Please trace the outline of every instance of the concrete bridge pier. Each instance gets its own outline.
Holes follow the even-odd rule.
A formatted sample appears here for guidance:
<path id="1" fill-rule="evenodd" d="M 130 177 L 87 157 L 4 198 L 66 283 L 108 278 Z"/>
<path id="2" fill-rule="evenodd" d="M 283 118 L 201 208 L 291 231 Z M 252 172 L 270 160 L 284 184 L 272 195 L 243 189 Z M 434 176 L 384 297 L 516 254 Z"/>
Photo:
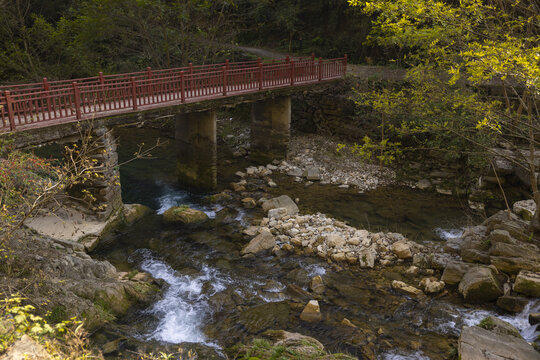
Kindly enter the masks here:
<path id="1" fill-rule="evenodd" d="M 291 112 L 291 96 L 282 96 L 280 97 L 270 98 L 258 101 L 253 103 L 252 108 L 251 143 L 250 155 L 251 159 L 262 164 L 266 164 L 274 159 L 281 160 L 286 159 L 290 136 Z"/>
<path id="2" fill-rule="evenodd" d="M 178 114 L 176 120 L 175 134 L 177 154 L 177 170 L 179 182 L 182 184 L 203 189 L 214 189 L 217 185 L 217 152 L 216 129 L 216 114 L 215 110 L 206 110 L 206 111 Z"/>

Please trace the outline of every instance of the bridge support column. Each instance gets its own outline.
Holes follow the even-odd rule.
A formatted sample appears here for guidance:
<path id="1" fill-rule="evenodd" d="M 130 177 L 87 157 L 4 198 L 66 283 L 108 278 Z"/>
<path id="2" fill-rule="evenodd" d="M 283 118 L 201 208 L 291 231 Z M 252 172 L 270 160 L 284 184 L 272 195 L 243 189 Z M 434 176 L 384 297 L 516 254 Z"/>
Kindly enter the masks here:
<path id="1" fill-rule="evenodd" d="M 216 131 L 216 114 L 214 110 L 208 110 L 208 111 L 180 114 L 176 117 L 176 129 L 175 133 L 177 152 L 177 168 L 179 183 L 202 189 L 214 189 L 217 185 L 217 154 Z"/>
<path id="2" fill-rule="evenodd" d="M 92 139 L 84 139 L 90 143 L 92 153 L 88 154 L 97 162 L 94 164 L 99 170 L 99 177 L 91 177 L 81 184 L 73 186 L 68 192 L 75 198 L 82 199 L 86 207 L 101 220 L 107 220 L 113 214 L 123 207 L 121 194 L 120 175 L 118 165 L 118 157 L 116 140 L 111 130 L 105 127 L 100 127 L 93 130 Z"/>
<path id="3" fill-rule="evenodd" d="M 275 159 L 281 160 L 286 158 L 290 137 L 291 109 L 291 100 L 290 96 L 285 96 L 262 100 L 253 103 L 252 108 L 251 143 L 251 152 L 250 156 L 254 161 L 265 164 Z"/>

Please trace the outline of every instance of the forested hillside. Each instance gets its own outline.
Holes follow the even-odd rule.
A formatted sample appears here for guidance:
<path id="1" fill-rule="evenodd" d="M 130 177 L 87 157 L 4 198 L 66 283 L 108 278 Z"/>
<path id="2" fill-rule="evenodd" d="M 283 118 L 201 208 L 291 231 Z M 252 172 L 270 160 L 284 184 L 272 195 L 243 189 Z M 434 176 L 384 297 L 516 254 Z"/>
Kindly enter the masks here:
<path id="1" fill-rule="evenodd" d="M 346 0 L 289 1 L 281 0 L 173 0 L 1 0 L 0 5 L 0 82 L 19 82 L 40 79 L 44 76 L 54 79 L 93 75 L 100 71 L 107 73 L 131 71 L 149 66 L 159 68 L 179 66 L 190 62 L 197 63 L 215 62 L 225 58 L 238 59 L 231 44 L 243 44 L 274 48 L 302 53 L 314 52 L 323 57 L 340 56 L 347 52 L 355 60 L 372 61 L 362 44 L 369 30 L 369 19 L 356 8 L 349 7 Z"/>

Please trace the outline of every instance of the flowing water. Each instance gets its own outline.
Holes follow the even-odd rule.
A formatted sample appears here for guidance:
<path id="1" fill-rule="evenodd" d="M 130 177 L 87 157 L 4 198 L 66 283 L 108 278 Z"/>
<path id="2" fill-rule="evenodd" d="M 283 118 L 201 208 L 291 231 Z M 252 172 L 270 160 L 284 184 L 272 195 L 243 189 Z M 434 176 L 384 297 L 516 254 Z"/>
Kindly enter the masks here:
<path id="1" fill-rule="evenodd" d="M 336 271 L 335 267 L 318 258 L 297 256 L 241 258 L 239 252 L 246 241 L 240 230 L 254 218 L 261 215 L 260 210 L 245 210 L 237 206 L 225 206 L 205 203 L 203 194 L 190 192 L 176 185 L 174 172 L 175 162 L 173 146 L 169 145 L 155 151 L 156 159 L 135 161 L 121 168 L 124 203 L 142 203 L 154 209 L 157 213 L 119 232 L 101 247 L 96 255 L 110 261 L 122 271 L 138 269 L 149 273 L 164 284 L 162 297 L 147 309 L 135 310 L 120 322 L 125 325 L 122 335 L 141 343 L 176 344 L 198 344 L 211 351 L 202 358 L 220 357 L 227 348 L 240 341 L 246 341 L 267 329 L 283 329 L 316 337 L 331 351 L 340 351 L 363 358 L 366 349 L 372 349 L 379 359 L 447 359 L 452 355 L 462 325 L 474 325 L 486 316 L 495 314 L 516 326 L 528 340 L 538 335 L 535 328 L 528 325 L 527 316 L 529 312 L 540 310 L 540 303 L 531 303 L 523 313 L 513 317 L 497 314 L 494 308 L 473 309 L 465 307 L 456 295 L 418 302 L 391 290 L 388 285 L 393 279 L 402 279 L 403 266 L 379 270 L 354 270 Z M 299 199 L 301 212 L 310 213 L 319 211 L 362 228 L 401 232 L 418 241 L 442 241 L 460 235 L 461 228 L 474 221 L 465 215 L 465 205 L 458 200 L 399 188 L 386 188 L 363 194 L 328 186 L 316 185 L 309 187 L 295 183 L 285 176 L 274 176 L 279 187 L 272 195 L 286 194 Z M 320 300 L 324 321 L 315 325 L 301 322 L 297 316 L 305 304 L 291 289 L 291 284 L 307 290 L 310 278 L 321 274 L 328 288 Z M 172 206 L 183 204 L 205 211 L 211 219 L 203 228 L 187 228 L 163 223 L 159 214 Z M 156 131 L 123 128 L 118 134 L 120 138 L 120 159 L 127 159 L 141 140 L 158 136 Z M 228 161 L 226 156 L 221 155 L 219 173 L 222 186 L 233 179 L 233 172 L 244 169 L 246 164 Z M 359 328 L 344 327 L 340 324 L 345 317 Z"/>

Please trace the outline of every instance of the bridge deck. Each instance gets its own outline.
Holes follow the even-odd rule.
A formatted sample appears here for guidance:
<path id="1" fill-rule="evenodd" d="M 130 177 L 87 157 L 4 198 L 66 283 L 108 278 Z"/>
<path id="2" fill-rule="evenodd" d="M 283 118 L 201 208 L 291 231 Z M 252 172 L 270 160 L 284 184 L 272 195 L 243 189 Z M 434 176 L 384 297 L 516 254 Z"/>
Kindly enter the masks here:
<path id="1" fill-rule="evenodd" d="M 44 127 L 87 119 L 100 118 L 184 104 L 265 91 L 287 87 L 305 85 L 335 79 L 345 75 L 347 63 L 346 58 L 316 61 L 312 58 L 289 60 L 265 64 L 258 62 L 216 65 L 117 75 L 107 78 L 100 74 L 100 77 L 48 83 L 45 78 L 43 84 L 31 84 L 0 88 L 0 132 L 12 132 Z"/>

